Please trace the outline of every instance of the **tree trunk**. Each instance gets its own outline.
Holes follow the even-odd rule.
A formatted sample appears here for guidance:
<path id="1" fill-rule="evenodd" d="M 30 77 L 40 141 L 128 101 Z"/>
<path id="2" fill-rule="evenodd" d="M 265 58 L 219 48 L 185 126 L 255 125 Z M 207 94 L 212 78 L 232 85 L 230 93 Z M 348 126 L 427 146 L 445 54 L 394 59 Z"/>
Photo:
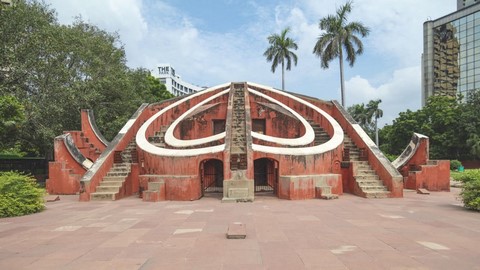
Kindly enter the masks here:
<path id="1" fill-rule="evenodd" d="M 341 103 L 344 108 L 346 108 L 345 105 L 345 95 L 344 90 L 345 92 L 344 85 L 344 78 L 343 61 L 343 53 L 342 48 L 340 43 L 339 46 L 339 56 L 340 72 L 341 90 Z"/>
<path id="2" fill-rule="evenodd" d="M 379 118 L 375 117 L 375 142 L 378 148 L 379 144 L 378 128 L 377 121 L 378 119 Z"/>
<path id="3" fill-rule="evenodd" d="M 284 79 L 284 61 L 282 61 L 282 90 L 285 90 Z"/>

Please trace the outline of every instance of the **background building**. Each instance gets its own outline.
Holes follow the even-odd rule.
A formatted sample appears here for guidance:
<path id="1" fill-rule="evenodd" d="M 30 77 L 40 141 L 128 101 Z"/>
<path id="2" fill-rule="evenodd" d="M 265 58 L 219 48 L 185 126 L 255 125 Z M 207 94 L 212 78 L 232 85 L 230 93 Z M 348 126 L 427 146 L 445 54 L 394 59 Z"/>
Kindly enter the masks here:
<path id="1" fill-rule="evenodd" d="M 471 5 L 476 4 L 478 0 L 457 0 L 457 10 L 459 10 L 465 7 L 467 7 Z"/>
<path id="2" fill-rule="evenodd" d="M 0 0 L 0 3 L 3 5 L 11 5 L 12 4 L 12 0 Z"/>
<path id="3" fill-rule="evenodd" d="M 182 80 L 180 76 L 175 73 L 175 69 L 169 64 L 159 64 L 158 69 L 160 82 L 166 85 L 167 90 L 176 96 L 180 96 L 194 93 L 202 90 L 207 87 L 202 87 L 191 84 Z"/>
<path id="4" fill-rule="evenodd" d="M 466 96 L 468 92 L 480 88 L 480 4 L 473 0 L 457 0 L 457 11 L 435 20 L 424 22 L 424 51 L 422 57 L 422 106 L 425 105 L 427 98 L 433 95 L 442 95 L 455 96 L 460 93 Z"/>

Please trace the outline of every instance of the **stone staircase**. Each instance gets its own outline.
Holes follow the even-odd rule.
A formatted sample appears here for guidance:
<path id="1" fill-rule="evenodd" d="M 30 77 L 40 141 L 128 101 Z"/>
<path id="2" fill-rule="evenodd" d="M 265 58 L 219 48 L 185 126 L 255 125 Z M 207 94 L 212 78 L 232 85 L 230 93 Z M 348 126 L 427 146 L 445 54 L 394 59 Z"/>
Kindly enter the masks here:
<path id="1" fill-rule="evenodd" d="M 345 133 L 344 134 L 344 145 L 345 153 L 349 152 L 346 155 L 347 161 L 353 162 L 356 161 L 360 161 L 360 151 L 356 145 L 353 142 L 349 136 Z"/>
<path id="2" fill-rule="evenodd" d="M 127 177 L 130 172 L 130 164 L 126 163 L 120 163 L 118 164 L 114 164 L 110 170 L 107 174 L 102 180 L 96 188 L 96 192 L 90 193 L 90 200 L 115 200 L 120 198 L 120 191 L 124 184 Z"/>
<path id="3" fill-rule="evenodd" d="M 246 149 L 247 147 L 246 140 L 245 105 L 245 96 L 244 89 L 243 85 L 235 85 L 233 89 L 233 98 L 231 136 L 230 155 L 231 153 L 230 162 L 230 166 L 231 170 L 243 170 L 247 169 L 247 153 Z"/>
<path id="4" fill-rule="evenodd" d="M 349 161 L 354 164 L 355 168 L 353 177 L 355 178 L 356 186 L 359 190 L 358 194 L 359 193 L 363 194 L 367 198 L 387 198 L 390 193 L 374 170 L 373 170 L 369 164 L 361 155 L 360 149 L 356 146 L 348 135 L 345 134 L 344 143 L 344 147 L 349 154 Z"/>
<path id="5" fill-rule="evenodd" d="M 315 134 L 314 145 L 319 145 L 324 143 L 330 140 L 330 136 L 327 133 L 320 125 L 316 123 L 312 120 L 307 120 L 310 125 L 311 125 L 313 129 Z"/>
<path id="6" fill-rule="evenodd" d="M 148 138 L 148 141 L 154 145 L 160 147 L 166 147 L 164 137 L 166 132 L 168 128 L 168 126 L 161 126 L 160 131 L 156 131 L 154 135 Z"/>
<path id="7" fill-rule="evenodd" d="M 83 155 L 93 161 L 97 159 L 100 156 L 101 152 L 98 147 L 91 143 L 90 142 L 89 138 L 85 136 L 83 132 L 79 131 L 69 131 L 69 132 L 72 136 L 78 138 L 76 141 L 76 145 L 77 147 Z M 80 141 L 77 140 L 79 139 Z"/>
<path id="8" fill-rule="evenodd" d="M 357 171 L 354 177 L 357 185 L 365 195 L 366 198 L 387 198 L 390 192 L 388 190 L 383 184 L 379 177 L 376 173 L 371 167 L 368 163 L 368 161 L 354 161 L 356 164 Z"/>
<path id="9" fill-rule="evenodd" d="M 124 151 L 121 152 L 119 156 L 121 160 L 118 160 L 117 156 L 115 162 L 107 174 L 102 180 L 96 188 L 96 191 L 90 194 L 90 200 L 116 200 L 122 197 L 121 191 L 124 186 L 126 179 L 130 173 L 131 167 L 131 163 L 137 162 L 136 151 L 136 144 L 134 138 L 127 146 Z"/>

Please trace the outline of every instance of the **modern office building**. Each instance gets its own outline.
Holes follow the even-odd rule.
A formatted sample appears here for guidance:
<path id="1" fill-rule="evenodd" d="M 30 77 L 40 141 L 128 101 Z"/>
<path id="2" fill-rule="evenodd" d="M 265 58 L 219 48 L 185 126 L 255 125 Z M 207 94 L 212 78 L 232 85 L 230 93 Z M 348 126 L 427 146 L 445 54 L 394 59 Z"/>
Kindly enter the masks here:
<path id="1" fill-rule="evenodd" d="M 457 0 L 457 11 L 437 19 L 428 21 L 424 23 L 424 51 L 422 57 L 422 107 L 431 95 L 439 95 L 456 96 L 461 93 L 465 98 L 470 90 L 480 89 L 480 3 L 475 0 Z"/>
<path id="2" fill-rule="evenodd" d="M 175 69 L 169 64 L 159 64 L 158 66 L 159 76 L 160 82 L 166 85 L 167 90 L 176 96 L 180 96 L 195 93 L 202 90 L 207 87 L 202 87 L 191 84 L 182 80 L 180 76 L 176 74 Z"/>

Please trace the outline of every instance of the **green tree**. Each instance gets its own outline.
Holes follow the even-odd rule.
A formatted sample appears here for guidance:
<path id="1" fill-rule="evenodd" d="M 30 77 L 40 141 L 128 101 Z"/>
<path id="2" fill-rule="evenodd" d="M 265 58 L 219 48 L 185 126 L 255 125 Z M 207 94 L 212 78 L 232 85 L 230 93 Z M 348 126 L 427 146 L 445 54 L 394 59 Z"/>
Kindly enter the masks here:
<path id="1" fill-rule="evenodd" d="M 434 158 L 443 159 L 459 159 L 463 154 L 468 152 L 465 148 L 465 134 L 459 133 L 459 124 L 461 120 L 461 116 L 462 112 L 457 99 L 452 97 L 440 96 L 434 96 L 429 99 L 425 107 L 420 111 L 424 114 L 423 130 L 424 134 L 430 137 L 430 152 Z"/>
<path id="2" fill-rule="evenodd" d="M 398 117 L 393 121 L 392 125 L 386 125 L 379 133 L 381 140 L 383 144 L 379 146 L 383 151 L 389 154 L 394 155 L 400 155 L 410 140 L 414 132 L 422 133 L 422 125 L 423 125 L 420 113 L 417 111 L 408 110 L 404 112 L 400 112 Z"/>
<path id="3" fill-rule="evenodd" d="M 380 147 L 385 150 L 390 154 L 399 155 L 408 143 L 414 131 L 430 137 L 430 157 L 433 159 L 458 159 L 460 160 L 469 158 L 469 149 L 466 142 L 469 135 L 464 128 L 463 105 L 454 98 L 442 96 L 434 96 L 429 98 L 424 108 L 414 112 L 409 110 L 400 113 L 391 126 L 386 126 L 388 132 L 380 132 L 384 142 L 389 143 Z"/>
<path id="4" fill-rule="evenodd" d="M 349 113 L 358 124 L 368 133 L 370 130 L 369 123 L 370 125 L 370 118 L 369 113 L 364 103 L 360 103 L 362 104 L 355 104 L 350 107 L 346 108 Z"/>
<path id="5" fill-rule="evenodd" d="M 176 97 L 167 90 L 165 85 L 161 83 L 159 79 L 151 75 L 150 71 L 143 69 L 138 69 L 132 72 L 132 80 L 136 83 L 137 87 L 137 93 L 139 93 L 142 98 L 143 102 L 151 103 L 155 102 Z"/>
<path id="6" fill-rule="evenodd" d="M 23 125 L 25 121 L 25 113 L 23 105 L 18 101 L 18 99 L 11 95 L 2 95 L 0 98 L 0 153 L 12 155 L 22 155 L 20 152 L 18 139 L 19 131 Z"/>
<path id="7" fill-rule="evenodd" d="M 295 65 L 297 65 L 297 55 L 290 50 L 297 50 L 298 47 L 294 40 L 287 36 L 290 30 L 291 29 L 287 27 L 278 34 L 272 34 L 267 38 L 270 45 L 264 53 L 264 55 L 268 62 L 272 62 L 271 71 L 274 73 L 278 65 L 281 64 L 282 68 L 282 90 L 285 90 L 284 76 L 285 68 L 285 60 L 286 62 L 286 70 L 291 70 L 292 59 Z"/>
<path id="8" fill-rule="evenodd" d="M 379 104 L 382 103 L 380 99 L 376 100 L 370 100 L 366 107 L 370 121 L 371 122 L 372 122 L 372 118 L 374 119 L 373 124 L 374 124 L 375 136 L 375 140 L 377 147 L 379 144 L 378 124 L 378 119 L 382 117 L 383 117 L 383 111 L 379 108 Z"/>
<path id="9" fill-rule="evenodd" d="M 78 18 L 72 25 L 58 25 L 54 10 L 49 9 L 47 5 L 34 1 L 17 0 L 13 6 L 1 10 L 0 23 L 0 92 L 9 94 L 16 97 L 24 107 L 26 121 L 18 135 L 22 144 L 22 148 L 41 155 L 52 153 L 53 138 L 66 130 L 78 129 L 80 122 L 80 110 L 86 108 L 95 110 L 97 124 L 107 139 L 112 139 L 142 102 L 155 102 L 168 96 L 146 70 L 142 69 L 133 70 L 127 67 L 125 53 L 119 36 L 115 33 L 109 33 Z"/>
<path id="10" fill-rule="evenodd" d="M 347 16 L 352 11 L 352 1 L 348 1 L 346 4 L 338 8 L 335 15 L 329 15 L 321 19 L 319 23 L 319 28 L 325 32 L 321 34 L 317 41 L 313 50 L 313 53 L 321 59 L 321 67 L 325 69 L 329 68 L 329 62 L 338 57 L 339 58 L 341 90 L 341 98 L 342 106 L 345 106 L 344 70 L 343 66 L 344 50 L 346 54 L 346 59 L 352 68 L 354 64 L 357 56 L 363 54 L 363 43 L 357 35 L 364 37 L 368 35 L 370 30 L 360 22 L 348 22 Z"/>

